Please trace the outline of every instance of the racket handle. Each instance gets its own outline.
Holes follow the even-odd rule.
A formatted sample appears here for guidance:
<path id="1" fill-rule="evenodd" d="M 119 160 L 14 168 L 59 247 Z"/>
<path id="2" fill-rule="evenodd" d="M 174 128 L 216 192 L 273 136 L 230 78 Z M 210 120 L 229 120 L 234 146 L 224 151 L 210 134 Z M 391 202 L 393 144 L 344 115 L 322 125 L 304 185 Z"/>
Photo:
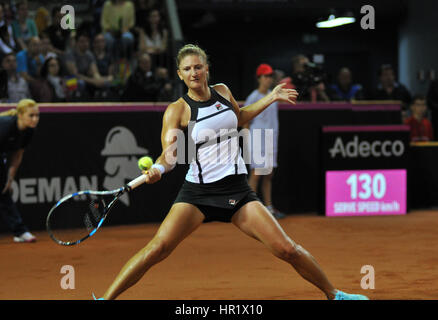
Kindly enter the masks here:
<path id="1" fill-rule="evenodd" d="M 134 189 L 140 185 L 146 182 L 146 176 L 142 174 L 143 175 L 141 175 L 128 183 L 128 186 L 132 189 Z"/>

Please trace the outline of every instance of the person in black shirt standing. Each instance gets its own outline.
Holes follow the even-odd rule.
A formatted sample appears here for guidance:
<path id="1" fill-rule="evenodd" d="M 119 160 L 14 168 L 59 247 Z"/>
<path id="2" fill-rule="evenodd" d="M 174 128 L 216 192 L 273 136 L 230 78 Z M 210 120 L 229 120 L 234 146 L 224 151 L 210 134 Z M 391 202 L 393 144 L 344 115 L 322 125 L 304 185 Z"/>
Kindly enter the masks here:
<path id="1" fill-rule="evenodd" d="M 36 242 L 36 237 L 32 235 L 22 221 L 21 215 L 11 197 L 11 186 L 23 158 L 24 148 L 28 145 L 39 122 L 39 110 L 35 101 L 30 99 L 23 99 L 18 102 L 16 109 L 9 110 L 0 114 L 0 213 L 8 226 L 13 233 L 15 242 Z"/>

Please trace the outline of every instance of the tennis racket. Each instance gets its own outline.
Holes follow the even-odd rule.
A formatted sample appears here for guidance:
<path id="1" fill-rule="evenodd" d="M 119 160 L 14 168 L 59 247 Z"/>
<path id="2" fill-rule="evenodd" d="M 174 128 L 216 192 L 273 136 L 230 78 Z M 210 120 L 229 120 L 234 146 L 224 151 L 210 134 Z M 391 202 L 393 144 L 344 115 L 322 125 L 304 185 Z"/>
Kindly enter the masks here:
<path id="1" fill-rule="evenodd" d="M 48 214 L 46 221 L 46 228 L 52 240 L 61 245 L 68 246 L 76 245 L 82 242 L 95 234 L 95 233 L 101 226 L 110 211 L 114 206 L 122 195 L 131 191 L 146 181 L 146 175 L 141 175 L 130 182 L 126 185 L 117 189 L 109 191 L 100 191 L 86 190 L 67 195 L 58 201 L 51 209 Z"/>

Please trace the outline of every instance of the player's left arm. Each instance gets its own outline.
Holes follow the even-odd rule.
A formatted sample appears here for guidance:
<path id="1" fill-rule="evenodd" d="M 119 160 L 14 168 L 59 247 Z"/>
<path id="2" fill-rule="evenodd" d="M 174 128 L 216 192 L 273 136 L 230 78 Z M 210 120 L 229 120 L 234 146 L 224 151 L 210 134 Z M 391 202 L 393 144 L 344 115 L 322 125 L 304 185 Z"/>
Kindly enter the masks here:
<path id="1" fill-rule="evenodd" d="M 214 89 L 223 96 L 230 101 L 236 114 L 238 118 L 238 126 L 242 127 L 254 118 L 263 111 L 270 105 L 274 102 L 283 102 L 292 104 L 296 104 L 298 93 L 295 89 L 287 89 L 282 87 L 286 84 L 283 83 L 276 86 L 271 92 L 261 99 L 253 103 L 242 108 L 240 108 L 229 89 L 226 85 L 222 84 L 215 85 Z"/>

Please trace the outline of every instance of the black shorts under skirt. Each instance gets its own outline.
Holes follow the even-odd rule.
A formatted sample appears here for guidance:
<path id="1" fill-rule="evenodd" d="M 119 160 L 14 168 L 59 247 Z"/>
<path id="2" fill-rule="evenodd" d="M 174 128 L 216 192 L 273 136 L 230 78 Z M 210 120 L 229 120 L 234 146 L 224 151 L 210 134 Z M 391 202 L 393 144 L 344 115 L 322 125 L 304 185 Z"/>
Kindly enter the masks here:
<path id="1" fill-rule="evenodd" d="M 230 222 L 232 217 L 242 206 L 251 201 L 260 201 L 259 197 L 250 187 L 248 183 L 246 174 L 230 175 L 216 182 L 201 184 L 185 181 L 182 186 L 174 202 L 175 203 L 183 202 L 195 205 L 205 216 L 204 222 L 218 221 L 225 222 Z"/>

